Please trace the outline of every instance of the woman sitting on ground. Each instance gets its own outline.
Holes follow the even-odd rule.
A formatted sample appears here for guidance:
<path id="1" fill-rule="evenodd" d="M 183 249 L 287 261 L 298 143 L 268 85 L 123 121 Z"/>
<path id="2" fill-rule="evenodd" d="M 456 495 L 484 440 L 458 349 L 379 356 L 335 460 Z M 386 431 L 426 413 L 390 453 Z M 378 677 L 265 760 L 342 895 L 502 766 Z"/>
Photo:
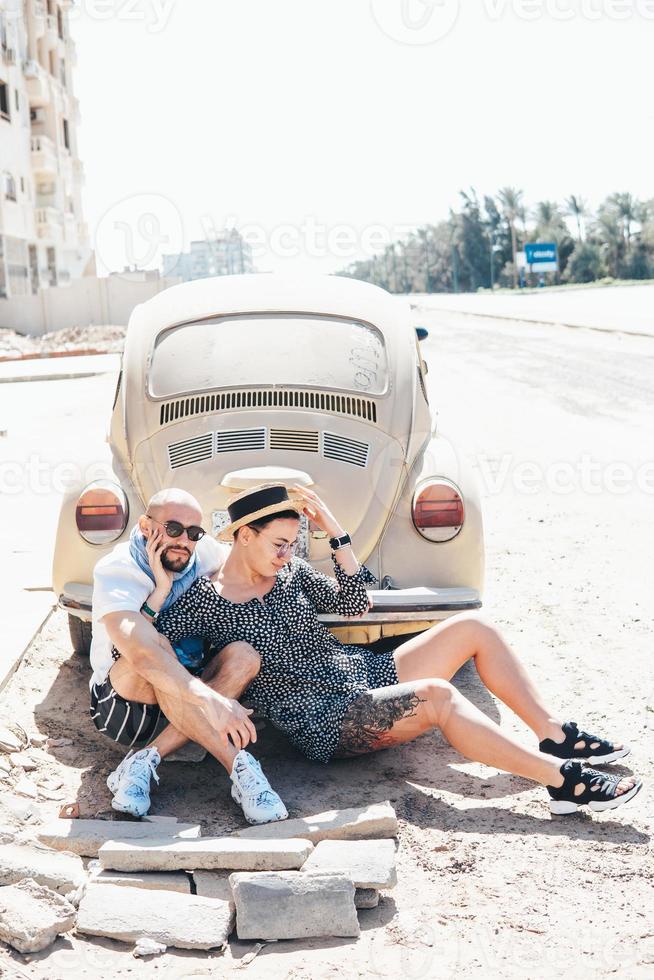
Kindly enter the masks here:
<path id="1" fill-rule="evenodd" d="M 628 755 L 629 747 L 581 731 L 574 722 L 563 723 L 543 702 L 519 660 L 493 626 L 474 614 L 458 614 L 383 654 L 342 644 L 316 618 L 321 612 L 355 617 L 370 607 L 365 586 L 376 580 L 357 560 L 344 530 L 316 493 L 296 486 L 292 499 L 282 485 L 258 487 L 241 494 L 229 507 L 230 523 L 220 537 L 234 542 L 231 552 L 213 579 L 202 577 L 157 619 L 157 627 L 174 645 L 186 636 L 202 634 L 221 646 L 239 640 L 246 640 L 260 653 L 261 670 L 247 690 L 245 697 L 311 760 L 322 762 L 392 747 L 438 727 L 450 744 L 468 758 L 538 782 L 547 787 L 552 813 L 573 813 L 581 805 L 600 811 L 618 807 L 636 795 L 642 783 L 635 778 L 609 775 L 589 767 L 588 763 L 608 763 Z M 540 741 L 538 749 L 525 747 L 495 724 L 448 682 L 468 659 L 474 658 L 481 681 L 528 725 Z M 301 512 L 332 539 L 335 581 L 294 556 Z"/>

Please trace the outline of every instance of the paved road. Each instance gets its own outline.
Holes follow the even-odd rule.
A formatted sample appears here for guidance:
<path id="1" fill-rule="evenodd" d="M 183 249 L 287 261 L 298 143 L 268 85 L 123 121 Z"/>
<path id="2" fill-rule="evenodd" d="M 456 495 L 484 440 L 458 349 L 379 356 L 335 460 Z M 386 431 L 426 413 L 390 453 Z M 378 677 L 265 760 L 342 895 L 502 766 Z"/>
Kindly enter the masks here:
<path id="1" fill-rule="evenodd" d="M 448 310 L 502 317 L 514 317 L 610 330 L 639 333 L 654 336 L 654 285 L 600 287 L 526 293 L 519 291 L 514 294 L 499 293 L 493 294 L 442 294 L 418 295 L 411 298 L 420 308 Z"/>
<path id="2" fill-rule="evenodd" d="M 87 368 L 77 362 L 97 360 L 93 358 L 76 358 L 26 362 L 30 369 L 47 373 L 47 366 L 55 363 L 57 373 L 63 360 L 82 376 L 70 380 L 40 381 L 0 384 L 0 474 L 0 493 L 2 497 L 2 561 L 0 565 L 0 587 L 3 599 L 5 632 L 0 658 L 0 687 L 52 606 L 54 599 L 51 592 L 51 566 L 61 490 L 68 473 L 74 472 L 84 454 L 93 447 L 103 447 L 116 382 L 118 359 L 112 354 L 107 374 L 86 378 Z"/>

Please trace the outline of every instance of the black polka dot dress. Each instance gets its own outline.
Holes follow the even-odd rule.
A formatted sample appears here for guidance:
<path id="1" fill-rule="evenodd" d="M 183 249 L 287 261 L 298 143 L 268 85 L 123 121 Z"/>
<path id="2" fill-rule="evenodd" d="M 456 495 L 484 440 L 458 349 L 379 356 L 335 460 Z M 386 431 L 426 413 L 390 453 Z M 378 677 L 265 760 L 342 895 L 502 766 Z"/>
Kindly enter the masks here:
<path id="1" fill-rule="evenodd" d="M 158 617 L 156 627 L 174 644 L 188 636 L 204 636 L 220 646 L 239 640 L 249 642 L 261 656 L 260 672 L 243 696 L 276 726 L 312 761 L 328 762 L 336 748 L 344 715 L 349 705 L 368 690 L 398 683 L 392 652 L 376 654 L 364 648 L 344 645 L 316 618 L 318 613 L 335 613 L 346 616 L 356 616 L 366 611 L 368 603 L 366 585 L 377 581 L 364 565 L 353 575 L 347 575 L 334 559 L 336 580 L 321 573 L 300 558 L 293 558 L 277 575 L 273 589 L 263 597 L 236 604 L 220 596 L 210 579 L 201 576 L 177 601 Z"/>

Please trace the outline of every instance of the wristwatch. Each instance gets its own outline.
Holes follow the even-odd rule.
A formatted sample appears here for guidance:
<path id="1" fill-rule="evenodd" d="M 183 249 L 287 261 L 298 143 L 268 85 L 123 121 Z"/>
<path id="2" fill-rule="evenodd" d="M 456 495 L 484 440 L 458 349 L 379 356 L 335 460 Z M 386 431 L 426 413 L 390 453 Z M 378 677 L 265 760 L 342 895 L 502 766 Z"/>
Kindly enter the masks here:
<path id="1" fill-rule="evenodd" d="M 341 548 L 351 544 L 351 539 L 350 534 L 346 533 L 339 537 L 333 537 L 329 539 L 329 544 L 333 552 Z"/>

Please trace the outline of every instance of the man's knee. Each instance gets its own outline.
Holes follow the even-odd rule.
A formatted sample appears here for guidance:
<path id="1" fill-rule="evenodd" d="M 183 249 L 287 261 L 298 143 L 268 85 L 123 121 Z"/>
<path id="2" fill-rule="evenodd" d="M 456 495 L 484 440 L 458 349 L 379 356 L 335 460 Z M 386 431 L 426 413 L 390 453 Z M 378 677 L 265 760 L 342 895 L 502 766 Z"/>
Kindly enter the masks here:
<path id="1" fill-rule="evenodd" d="M 235 641 L 222 648 L 219 656 L 222 666 L 227 666 L 236 671 L 246 679 L 251 680 L 255 678 L 259 672 L 261 664 L 261 658 L 257 651 L 248 643 L 244 641 Z"/>

